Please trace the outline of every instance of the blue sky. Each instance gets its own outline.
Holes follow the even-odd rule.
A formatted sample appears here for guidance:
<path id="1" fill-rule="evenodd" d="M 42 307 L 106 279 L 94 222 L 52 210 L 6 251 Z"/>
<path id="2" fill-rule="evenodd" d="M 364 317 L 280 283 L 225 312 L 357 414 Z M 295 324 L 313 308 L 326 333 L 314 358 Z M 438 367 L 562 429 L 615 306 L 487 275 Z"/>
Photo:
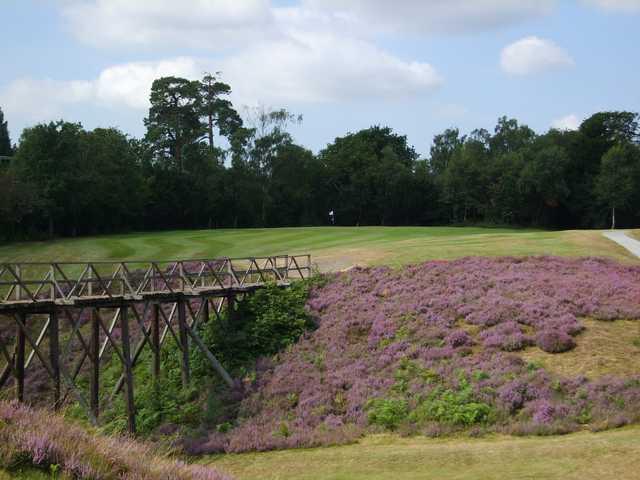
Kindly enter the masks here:
<path id="1" fill-rule="evenodd" d="M 222 71 L 221 78 L 232 85 L 234 102 L 243 113 L 256 106 L 283 108 L 305 115 L 303 125 L 294 129 L 295 140 L 316 151 L 338 136 L 375 124 L 388 125 L 406 136 L 419 152 L 427 154 L 433 135 L 453 125 L 465 132 L 482 127 L 492 130 L 499 115 L 513 116 L 542 133 L 552 126 L 574 129 L 583 118 L 599 110 L 640 110 L 640 0 L 361 0 L 179 0 L 0 0 L 0 17 L 3 30 L 0 99 L 14 142 L 24 126 L 61 118 L 82 123 L 85 127 L 116 126 L 134 136 L 143 136 L 149 86 L 154 77 L 169 74 L 197 78 L 205 71 Z"/>

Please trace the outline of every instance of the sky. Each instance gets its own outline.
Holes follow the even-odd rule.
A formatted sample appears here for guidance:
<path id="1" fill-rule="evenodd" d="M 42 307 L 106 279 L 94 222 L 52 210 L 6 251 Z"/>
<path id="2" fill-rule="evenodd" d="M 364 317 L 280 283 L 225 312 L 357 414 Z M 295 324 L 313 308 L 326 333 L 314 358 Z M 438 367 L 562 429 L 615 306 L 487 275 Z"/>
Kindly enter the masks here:
<path id="1" fill-rule="evenodd" d="M 0 0 L 0 103 L 15 143 L 24 127 L 59 119 L 83 123 L 86 129 L 114 126 L 135 137 L 144 135 L 150 85 L 156 77 L 172 75 L 198 79 L 206 72 L 219 72 L 219 78 L 232 86 L 231 100 L 243 116 L 254 108 L 284 108 L 305 118 L 302 124 L 291 129 L 296 141 L 316 152 L 338 137 L 374 125 L 387 125 L 408 138 L 419 153 L 427 155 L 433 136 L 452 126 L 466 133 L 476 128 L 493 129 L 499 116 L 513 117 L 542 134 L 550 128 L 575 129 L 588 115 L 605 110 L 640 111 L 640 0 L 144 0 Z"/>

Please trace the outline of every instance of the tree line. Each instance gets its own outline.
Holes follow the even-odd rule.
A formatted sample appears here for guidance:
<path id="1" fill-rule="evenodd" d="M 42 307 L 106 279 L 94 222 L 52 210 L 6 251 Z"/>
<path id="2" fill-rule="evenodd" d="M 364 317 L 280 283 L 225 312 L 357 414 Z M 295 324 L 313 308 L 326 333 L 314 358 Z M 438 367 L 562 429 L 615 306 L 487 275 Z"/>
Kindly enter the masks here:
<path id="1" fill-rule="evenodd" d="M 338 225 L 400 225 L 485 224 L 563 228 L 600 228 L 616 222 L 620 226 L 638 225 L 640 218 L 640 134 L 638 114 L 630 112 L 599 112 L 586 119 L 576 131 L 551 130 L 541 135 L 514 119 L 500 118 L 492 133 L 482 128 L 465 135 L 453 127 L 434 137 L 429 155 L 422 159 L 404 136 L 380 125 L 337 138 L 317 154 L 295 143 L 288 129 L 303 119 L 285 110 L 254 109 L 242 118 L 229 99 L 231 87 L 209 74 L 199 81 L 167 76 L 153 82 L 144 138 L 133 138 L 114 128 L 83 129 L 82 124 L 62 121 L 38 124 L 23 131 L 16 147 L 11 147 L 6 123 L 0 109 L 0 240 L 29 239 L 145 230 L 325 225 L 333 221 Z"/>

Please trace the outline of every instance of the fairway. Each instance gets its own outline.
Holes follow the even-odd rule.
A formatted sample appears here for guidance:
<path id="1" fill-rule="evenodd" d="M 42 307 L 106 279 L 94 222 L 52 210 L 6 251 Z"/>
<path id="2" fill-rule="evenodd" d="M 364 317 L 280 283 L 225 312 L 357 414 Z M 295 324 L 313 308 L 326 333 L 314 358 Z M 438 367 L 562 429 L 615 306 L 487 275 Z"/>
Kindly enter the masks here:
<path id="1" fill-rule="evenodd" d="M 498 436 L 487 438 L 430 439 L 422 437 L 404 439 L 387 435 L 369 437 L 354 445 L 336 447 L 221 456 L 206 462 L 236 476 L 240 480 L 384 480 L 482 480 L 529 479 L 562 480 L 637 479 L 640 468 L 640 427 L 631 427 L 618 430 L 596 433 L 582 432 L 563 436 L 543 437 L 518 437 Z"/>
<path id="2" fill-rule="evenodd" d="M 603 237 L 600 231 L 593 230 L 575 231 L 544 231 L 512 229 L 463 227 L 312 227 L 304 228 L 196 230 L 130 234 L 55 240 L 47 242 L 26 242 L 0 246 L 0 262 L 32 261 L 165 260 L 228 256 L 233 257 L 311 253 L 322 271 L 341 270 L 356 265 L 390 265 L 395 266 L 432 259 L 451 259 L 467 256 L 526 255 L 605 256 L 628 262 L 637 262 L 635 258 L 624 249 Z"/>

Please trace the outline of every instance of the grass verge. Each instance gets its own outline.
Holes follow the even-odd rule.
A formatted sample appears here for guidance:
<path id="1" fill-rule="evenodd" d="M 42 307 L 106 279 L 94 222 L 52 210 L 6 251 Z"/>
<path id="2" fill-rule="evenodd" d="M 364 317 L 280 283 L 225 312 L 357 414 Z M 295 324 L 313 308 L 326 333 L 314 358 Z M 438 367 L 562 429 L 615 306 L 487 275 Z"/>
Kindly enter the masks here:
<path id="1" fill-rule="evenodd" d="M 637 479 L 640 468 L 640 427 L 630 427 L 618 430 L 596 433 L 582 432 L 558 437 L 519 437 L 495 436 L 480 439 L 460 438 L 451 439 L 401 438 L 389 435 L 371 436 L 353 445 L 336 447 L 221 456 L 204 459 L 203 463 L 216 466 L 234 475 L 240 480 L 366 480 L 391 479 L 398 480 L 489 480 L 522 479 L 570 480 Z"/>

